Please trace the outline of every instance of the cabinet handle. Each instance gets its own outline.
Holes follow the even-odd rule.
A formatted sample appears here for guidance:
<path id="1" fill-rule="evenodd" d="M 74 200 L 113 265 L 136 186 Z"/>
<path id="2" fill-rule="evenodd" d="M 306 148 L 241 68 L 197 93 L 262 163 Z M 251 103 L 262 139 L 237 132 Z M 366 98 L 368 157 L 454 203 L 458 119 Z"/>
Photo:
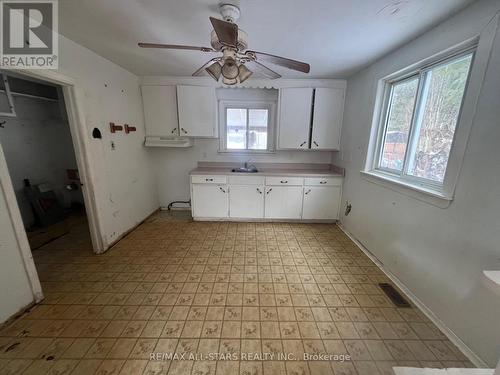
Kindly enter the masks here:
<path id="1" fill-rule="evenodd" d="M 181 128 L 181 131 L 185 134 L 189 133 L 183 128 Z"/>
<path id="2" fill-rule="evenodd" d="M 280 183 L 284 184 L 288 183 L 288 180 L 281 180 Z"/>
<path id="3" fill-rule="evenodd" d="M 314 145 L 318 147 L 319 147 L 319 144 L 315 141 L 313 141 Z"/>
<path id="4" fill-rule="evenodd" d="M 257 192 L 260 194 L 262 194 L 262 191 L 258 188 L 256 188 Z"/>
<path id="5" fill-rule="evenodd" d="M 299 145 L 299 147 L 303 147 L 307 142 L 304 141 L 304 142 Z"/>
<path id="6" fill-rule="evenodd" d="M 205 180 L 208 182 L 214 181 L 213 178 L 206 178 Z"/>
<path id="7" fill-rule="evenodd" d="M 320 184 L 327 184 L 327 181 L 320 181 Z"/>
<path id="8" fill-rule="evenodd" d="M 177 128 L 174 128 L 171 132 L 172 134 L 176 132 L 177 132 Z"/>
<path id="9" fill-rule="evenodd" d="M 272 191 L 272 188 L 271 188 L 265 193 L 268 194 Z"/>
<path id="10" fill-rule="evenodd" d="M 307 196 L 311 191 L 311 189 L 310 189 L 304 193 L 306 194 Z"/>
<path id="11" fill-rule="evenodd" d="M 219 187 L 220 191 L 223 191 L 221 192 L 226 193 L 226 191 L 221 187 Z"/>

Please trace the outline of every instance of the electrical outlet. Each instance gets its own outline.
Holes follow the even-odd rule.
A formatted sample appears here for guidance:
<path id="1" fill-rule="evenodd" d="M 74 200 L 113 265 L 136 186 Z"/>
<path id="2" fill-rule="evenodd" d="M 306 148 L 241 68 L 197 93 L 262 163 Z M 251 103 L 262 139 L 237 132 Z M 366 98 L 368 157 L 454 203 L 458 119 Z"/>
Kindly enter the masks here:
<path id="1" fill-rule="evenodd" d="M 352 206 L 347 200 L 346 203 L 345 216 L 348 216 L 350 213 L 352 209 Z"/>

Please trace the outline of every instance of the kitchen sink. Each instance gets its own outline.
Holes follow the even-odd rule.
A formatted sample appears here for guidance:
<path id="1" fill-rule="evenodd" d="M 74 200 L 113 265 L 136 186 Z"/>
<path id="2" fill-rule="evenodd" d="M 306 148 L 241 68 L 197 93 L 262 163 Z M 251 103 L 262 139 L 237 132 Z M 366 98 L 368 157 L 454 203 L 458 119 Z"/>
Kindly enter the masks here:
<path id="1" fill-rule="evenodd" d="M 234 168 L 230 171 L 232 172 L 241 173 L 256 173 L 258 172 L 257 168 L 253 167 L 240 167 L 238 168 Z"/>
<path id="2" fill-rule="evenodd" d="M 247 161 L 245 162 L 244 162 L 242 167 L 234 168 L 231 170 L 232 172 L 243 173 L 257 173 L 258 171 L 258 169 L 254 166 L 256 165 L 251 164 Z"/>

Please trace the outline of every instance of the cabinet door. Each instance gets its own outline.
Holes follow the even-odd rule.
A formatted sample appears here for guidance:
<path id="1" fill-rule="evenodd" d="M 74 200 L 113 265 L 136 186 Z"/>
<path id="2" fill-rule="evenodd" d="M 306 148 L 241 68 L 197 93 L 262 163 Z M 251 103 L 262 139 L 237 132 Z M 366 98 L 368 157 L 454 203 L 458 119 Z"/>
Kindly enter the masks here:
<path id="1" fill-rule="evenodd" d="M 215 87 L 191 86 L 177 86 L 177 94 L 180 136 L 197 137 L 217 137 L 217 104 Z"/>
<path id="2" fill-rule="evenodd" d="M 274 186 L 270 187 L 266 187 L 265 198 L 265 218 L 276 219 L 301 219 L 303 187 L 299 186 L 289 186 L 285 187 L 279 186 Z"/>
<path id="3" fill-rule="evenodd" d="M 258 185 L 231 185 L 229 193 L 229 209 L 230 217 L 235 218 L 264 218 L 264 186 Z"/>
<path id="4" fill-rule="evenodd" d="M 311 149 L 315 149 L 340 150 L 340 136 L 343 116 L 344 98 L 344 89 L 326 88 L 315 88 L 313 119 Z"/>
<path id="5" fill-rule="evenodd" d="M 210 218 L 224 218 L 228 216 L 228 200 L 227 185 L 203 184 L 192 184 L 192 213 L 193 217 Z"/>
<path id="6" fill-rule="evenodd" d="M 302 219 L 332 220 L 338 219 L 340 199 L 340 187 L 336 186 L 324 187 L 305 186 L 304 191 L 303 210 Z"/>
<path id="7" fill-rule="evenodd" d="M 280 90 L 280 106 L 278 148 L 283 149 L 309 149 L 309 137 L 311 118 L 312 98 L 313 88 L 285 88 Z"/>
<path id="8" fill-rule="evenodd" d="M 145 120 L 145 130 L 146 136 L 167 136 L 178 135 L 178 120 L 177 111 L 176 86 L 142 86 L 141 89 L 142 93 L 143 105 Z"/>

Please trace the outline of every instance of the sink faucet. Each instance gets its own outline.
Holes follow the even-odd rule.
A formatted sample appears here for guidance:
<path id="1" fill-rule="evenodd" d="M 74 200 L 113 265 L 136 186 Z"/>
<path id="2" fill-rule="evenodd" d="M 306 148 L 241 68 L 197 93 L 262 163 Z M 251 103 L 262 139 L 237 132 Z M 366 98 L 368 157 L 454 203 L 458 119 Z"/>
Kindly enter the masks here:
<path id="1" fill-rule="evenodd" d="M 251 159 L 250 159 L 244 162 L 244 168 L 247 169 L 254 169 L 256 168 L 255 165 L 251 164 L 250 165 Z"/>
<path id="2" fill-rule="evenodd" d="M 257 170 L 254 164 L 250 164 L 251 160 L 251 159 L 248 160 L 243 163 L 243 169 L 247 170 L 248 171 L 252 171 Z"/>

